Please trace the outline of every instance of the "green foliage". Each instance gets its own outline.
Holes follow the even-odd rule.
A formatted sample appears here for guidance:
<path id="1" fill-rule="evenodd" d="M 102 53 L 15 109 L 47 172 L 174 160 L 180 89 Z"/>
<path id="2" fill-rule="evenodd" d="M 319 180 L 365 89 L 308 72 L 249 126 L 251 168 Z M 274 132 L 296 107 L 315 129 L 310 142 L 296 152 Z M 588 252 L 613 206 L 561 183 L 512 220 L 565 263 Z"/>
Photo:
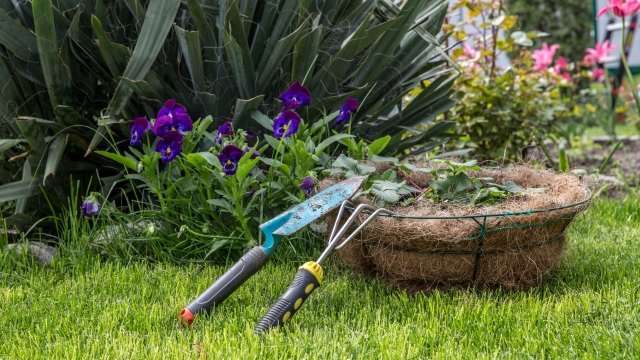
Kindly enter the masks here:
<path id="1" fill-rule="evenodd" d="M 492 178 L 480 178 L 470 177 L 466 172 L 470 170 L 480 172 L 483 170 L 477 165 L 477 160 L 472 160 L 464 163 L 460 163 L 449 160 L 433 160 L 433 162 L 447 165 L 447 168 L 436 168 L 431 171 L 435 179 L 429 182 L 430 188 L 423 196 L 433 201 L 450 201 L 468 203 L 472 206 L 480 204 L 495 204 L 498 199 L 522 194 L 524 190 L 512 182 L 508 181 L 502 185 L 491 183 Z"/>
<path id="2" fill-rule="evenodd" d="M 162 244 L 149 248 L 125 239 L 128 247 L 135 249 L 135 258 L 164 257 L 169 253 L 173 259 L 188 260 L 213 259 L 220 252 L 243 250 L 256 246 L 262 236 L 258 229 L 260 224 L 283 211 L 306 200 L 313 190 L 313 186 L 305 191 L 299 187 L 305 177 L 317 178 L 316 174 L 331 157 L 330 153 L 338 141 L 352 138 L 352 135 L 336 133 L 330 137 L 326 124 L 335 119 L 337 111 L 311 126 L 302 121 L 295 134 L 279 139 L 264 133 L 264 146 L 258 149 L 259 139 L 249 139 L 247 131 L 238 128 L 231 134 L 208 131 L 213 119 L 209 116 L 193 123 L 193 131 L 185 132 L 180 155 L 166 164 L 161 162 L 161 154 L 155 150 L 160 138 L 150 134 L 142 139 L 142 149 L 131 147 L 120 154 L 102 151 L 95 152 L 125 166 L 126 173 L 123 182 L 136 189 L 125 207 L 115 207 L 104 201 L 99 216 L 101 222 L 108 223 L 110 219 L 122 220 L 131 218 L 130 223 L 150 224 L 145 233 L 149 238 L 162 239 Z M 224 172 L 225 164 L 220 162 L 220 154 L 230 145 L 243 151 L 233 173 Z M 109 245 L 106 250 L 112 253 L 121 253 L 122 249 Z M 198 239 L 210 239 L 211 243 L 201 246 Z M 140 209 L 131 216 L 132 209 Z M 257 118 L 265 115 L 254 113 Z"/>
<path id="3" fill-rule="evenodd" d="M 527 147 L 533 143 L 539 142 L 557 131 L 557 125 L 570 115 L 570 111 L 560 99 L 560 93 L 557 83 L 551 83 L 545 74 L 533 72 L 525 66 L 512 68 L 492 81 L 489 77 L 469 72 L 461 74 L 455 87 L 462 93 L 462 99 L 450 110 L 450 116 L 458 121 L 457 131 L 468 134 L 468 138 L 457 141 L 457 146 L 475 148 L 475 155 L 491 159 L 506 157 L 510 159 L 515 159 L 525 154 Z"/>
<path id="4" fill-rule="evenodd" d="M 26 189 L 2 182 L 0 188 L 14 195 L 0 198 L 0 202 L 24 199 L 40 193 L 41 186 L 60 205 L 68 194 L 62 185 L 71 173 L 86 186 L 98 170 L 105 196 L 122 168 L 115 162 L 92 151 L 106 146 L 107 138 L 124 152 L 129 131 L 126 121 L 138 116 L 155 117 L 154 111 L 166 100 L 172 98 L 185 105 L 194 119 L 212 116 L 214 126 L 232 118 L 234 127 L 261 133 L 269 130 L 269 124 L 254 120 L 256 111 L 273 118 L 282 104 L 277 98 L 290 83 L 298 80 L 311 90 L 314 100 L 304 116 L 308 125 L 312 125 L 339 108 L 348 97 L 360 99 L 360 106 L 351 124 L 351 134 L 367 141 L 390 135 L 385 153 L 398 154 L 426 143 L 444 143 L 453 124 L 429 127 L 408 138 L 403 137 L 404 127 L 425 124 L 452 106 L 451 72 L 443 71 L 443 61 L 437 60 L 444 38 L 433 38 L 440 30 L 448 4 L 447 0 L 410 0 L 400 9 L 389 0 L 344 1 L 288 0 L 269 1 L 241 0 L 203 3 L 197 0 L 117 1 L 106 0 L 73 2 L 42 0 L 27 2 L 0 0 L 0 82 L 3 86 L 0 102 L 0 123 L 9 125 L 12 135 L 7 139 L 25 139 L 21 166 L 30 166 L 31 181 Z M 425 95 L 407 107 L 402 107 L 402 96 L 425 79 L 434 80 Z M 34 199 L 22 211 L 37 213 L 43 208 L 40 200 Z"/>
<path id="5" fill-rule="evenodd" d="M 594 12 L 592 1 L 578 0 L 549 1 L 545 0 L 505 0 L 505 6 L 511 15 L 517 15 L 517 22 L 516 29 L 535 30 L 550 34 L 545 42 L 562 45 L 557 54 L 571 61 L 582 61 L 586 48 L 591 47 L 595 41 L 592 36 Z"/>

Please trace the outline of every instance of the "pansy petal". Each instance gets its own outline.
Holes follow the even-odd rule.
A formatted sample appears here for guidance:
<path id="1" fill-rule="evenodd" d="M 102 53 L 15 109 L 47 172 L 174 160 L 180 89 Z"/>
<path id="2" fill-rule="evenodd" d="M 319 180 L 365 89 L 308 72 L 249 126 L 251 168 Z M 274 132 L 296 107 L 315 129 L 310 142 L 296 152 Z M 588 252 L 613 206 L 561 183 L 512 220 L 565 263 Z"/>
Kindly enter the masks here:
<path id="1" fill-rule="evenodd" d="M 162 137 L 163 136 L 172 129 L 173 125 L 173 119 L 168 116 L 164 115 L 157 118 L 154 124 L 154 128 L 153 130 L 155 135 Z"/>

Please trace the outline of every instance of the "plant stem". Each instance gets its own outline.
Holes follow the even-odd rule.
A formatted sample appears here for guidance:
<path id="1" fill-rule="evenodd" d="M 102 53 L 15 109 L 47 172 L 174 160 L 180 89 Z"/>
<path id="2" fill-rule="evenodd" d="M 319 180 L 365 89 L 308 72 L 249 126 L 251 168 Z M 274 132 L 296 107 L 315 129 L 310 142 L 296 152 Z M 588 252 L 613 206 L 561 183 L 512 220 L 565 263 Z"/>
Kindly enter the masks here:
<path id="1" fill-rule="evenodd" d="M 243 194 L 239 194 L 236 179 L 236 175 L 231 175 L 233 176 L 229 178 L 233 185 L 232 187 L 234 199 L 235 206 L 237 215 L 241 223 L 242 228 L 245 232 L 245 236 L 250 240 L 254 240 L 252 234 L 247 226 L 247 221 L 245 220 L 243 208 L 240 204 L 240 199 Z"/>
<path id="2" fill-rule="evenodd" d="M 212 238 L 217 239 L 221 239 L 240 240 L 244 241 L 247 239 L 243 238 L 232 237 L 226 236 L 208 235 L 199 233 L 192 230 L 188 227 L 184 225 L 183 229 L 186 230 L 191 233 L 200 237 Z"/>
<path id="3" fill-rule="evenodd" d="M 625 70 L 627 74 L 629 83 L 631 88 L 631 91 L 634 97 L 636 105 L 636 109 L 639 116 L 640 116 L 640 96 L 632 74 L 627 62 L 625 47 L 625 17 L 622 17 L 621 53 L 621 57 Z"/>
<path id="4" fill-rule="evenodd" d="M 615 96 L 612 91 L 610 82 L 609 81 L 609 77 L 607 74 L 607 70 L 603 66 L 605 73 L 605 84 L 607 92 L 606 100 L 609 110 L 610 121 L 606 126 L 609 128 L 604 130 L 615 140 L 616 139 L 615 124 L 615 110 L 613 107 L 613 96 Z"/>

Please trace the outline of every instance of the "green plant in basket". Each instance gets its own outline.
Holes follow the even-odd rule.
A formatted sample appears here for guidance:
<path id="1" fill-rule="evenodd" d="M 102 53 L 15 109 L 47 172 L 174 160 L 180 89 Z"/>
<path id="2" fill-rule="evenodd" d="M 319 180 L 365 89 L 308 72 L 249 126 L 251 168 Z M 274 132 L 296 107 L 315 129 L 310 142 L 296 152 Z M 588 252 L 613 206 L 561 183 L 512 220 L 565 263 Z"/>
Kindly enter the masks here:
<path id="1" fill-rule="evenodd" d="M 524 190 L 514 183 L 509 181 L 502 185 L 491 183 L 492 178 L 480 178 L 472 177 L 467 174 L 468 170 L 479 172 L 483 171 L 477 164 L 477 160 L 472 160 L 464 163 L 460 163 L 449 160 L 436 160 L 432 161 L 437 164 L 446 164 L 448 167 L 433 169 L 431 172 L 435 179 L 429 182 L 430 189 L 425 193 L 425 197 L 434 201 L 451 201 L 455 202 L 468 203 L 472 206 L 480 204 L 494 204 L 500 199 L 522 194 Z"/>

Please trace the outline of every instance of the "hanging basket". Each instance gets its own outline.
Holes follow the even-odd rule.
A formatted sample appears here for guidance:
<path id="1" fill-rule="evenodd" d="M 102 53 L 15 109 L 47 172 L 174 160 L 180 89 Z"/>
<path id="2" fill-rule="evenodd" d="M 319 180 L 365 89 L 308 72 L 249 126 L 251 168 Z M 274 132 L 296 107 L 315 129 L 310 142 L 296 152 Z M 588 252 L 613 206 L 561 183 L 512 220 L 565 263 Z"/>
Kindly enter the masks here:
<path id="1" fill-rule="evenodd" d="M 565 230 L 578 213 L 587 207 L 591 198 L 591 192 L 576 176 L 520 167 L 509 169 L 486 169 L 471 176 L 492 178 L 498 183 L 512 181 L 523 188 L 547 188 L 545 193 L 534 193 L 506 200 L 496 206 L 473 207 L 469 206 L 426 203 L 411 206 L 390 208 L 394 215 L 380 214 L 372 221 L 338 254 L 354 270 L 363 274 L 379 276 L 393 285 L 413 291 L 430 289 L 437 286 L 474 285 L 517 287 L 538 285 L 561 257 L 566 247 Z M 406 179 L 420 186 L 427 186 L 430 175 L 413 173 Z M 355 223 L 363 222 L 367 215 L 362 213 Z"/>

